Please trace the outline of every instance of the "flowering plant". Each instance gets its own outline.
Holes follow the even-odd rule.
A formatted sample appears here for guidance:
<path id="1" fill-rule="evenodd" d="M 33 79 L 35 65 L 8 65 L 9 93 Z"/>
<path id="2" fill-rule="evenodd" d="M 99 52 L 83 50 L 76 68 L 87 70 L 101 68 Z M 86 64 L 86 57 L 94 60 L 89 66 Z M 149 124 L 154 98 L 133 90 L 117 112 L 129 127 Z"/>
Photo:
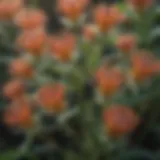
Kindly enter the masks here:
<path id="1" fill-rule="evenodd" d="M 11 158 L 15 159 L 26 157 L 31 159 L 35 157 L 41 158 L 41 155 L 53 159 L 57 153 L 60 159 L 75 159 L 79 160 L 86 159 L 98 160 L 103 159 L 128 159 L 133 158 L 138 154 L 143 158 L 151 158 L 148 154 L 140 151 L 128 152 L 128 148 L 131 142 L 130 136 L 138 127 L 142 125 L 144 113 L 148 110 L 147 105 L 140 105 L 140 101 L 146 102 L 153 92 L 156 92 L 155 98 L 158 94 L 155 90 L 159 81 L 160 67 L 160 61 L 152 42 L 155 30 L 152 33 L 152 25 L 156 16 L 157 10 L 153 0 L 128 0 L 121 4 L 108 5 L 104 3 L 93 6 L 89 0 L 70 0 L 57 0 L 57 14 L 65 28 L 61 32 L 53 34 L 47 32 L 46 25 L 48 20 L 44 11 L 38 8 L 25 5 L 23 0 L 0 0 L 0 15 L 1 27 L 7 25 L 17 28 L 17 37 L 14 43 L 14 47 L 17 52 L 15 58 L 9 61 L 8 71 L 12 79 L 4 85 L 3 92 L 4 96 L 10 100 L 10 105 L 6 107 L 3 116 L 3 120 L 10 128 L 18 130 L 25 134 L 25 140 L 16 150 Z M 65 143 L 63 143 L 62 137 L 66 137 Z M 105 51 L 113 47 L 113 51 Z"/>

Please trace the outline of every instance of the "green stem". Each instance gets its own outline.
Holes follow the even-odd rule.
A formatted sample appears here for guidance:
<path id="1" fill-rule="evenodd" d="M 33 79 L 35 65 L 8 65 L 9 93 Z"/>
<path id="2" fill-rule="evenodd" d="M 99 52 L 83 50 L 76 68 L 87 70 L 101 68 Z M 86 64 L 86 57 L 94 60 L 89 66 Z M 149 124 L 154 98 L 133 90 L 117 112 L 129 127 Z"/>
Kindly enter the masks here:
<path id="1" fill-rule="evenodd" d="M 33 142 L 33 139 L 35 135 L 35 132 L 33 131 L 29 131 L 31 132 L 28 132 L 25 142 L 24 142 L 18 151 L 19 154 L 18 155 L 17 159 L 22 157 L 26 155 L 28 154 L 26 153 L 28 153 L 31 146 Z"/>

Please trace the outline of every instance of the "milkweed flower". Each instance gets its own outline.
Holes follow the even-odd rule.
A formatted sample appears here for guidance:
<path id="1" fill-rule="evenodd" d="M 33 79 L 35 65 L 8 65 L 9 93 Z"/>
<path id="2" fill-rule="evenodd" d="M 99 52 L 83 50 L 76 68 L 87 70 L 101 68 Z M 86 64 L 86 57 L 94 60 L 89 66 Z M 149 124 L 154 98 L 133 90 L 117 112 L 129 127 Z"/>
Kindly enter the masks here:
<path id="1" fill-rule="evenodd" d="M 83 13 L 89 2 L 89 0 L 79 0 L 77 4 L 77 1 L 75 0 L 58 0 L 57 6 L 59 13 L 60 13 L 65 17 L 73 21 L 74 21 L 80 18 Z"/>
<path id="2" fill-rule="evenodd" d="M 15 15 L 15 14 L 21 10 L 24 5 L 24 0 L 1 0 L 0 3 L 0 20 L 12 20 L 12 19 Z"/>
<path id="3" fill-rule="evenodd" d="M 104 95 L 110 96 L 111 95 L 115 94 L 120 88 L 124 81 L 124 77 L 122 73 L 119 69 L 115 68 L 110 68 L 102 66 L 97 72 L 96 77 L 97 86 L 100 92 Z"/>
<path id="4" fill-rule="evenodd" d="M 95 40 L 98 35 L 98 33 L 99 33 L 96 25 L 92 24 L 88 24 L 84 26 L 83 31 L 83 36 L 85 40 L 91 41 Z"/>
<path id="5" fill-rule="evenodd" d="M 115 26 L 116 25 L 124 21 L 125 17 L 116 6 L 110 6 L 110 7 L 103 4 L 101 4 L 97 6 L 94 11 L 94 20 L 98 27 L 99 27 L 100 31 L 105 32 L 109 30 Z"/>
<path id="6" fill-rule="evenodd" d="M 29 31 L 25 31 L 21 33 L 17 39 L 16 43 L 19 48 L 35 56 L 41 55 L 43 53 L 46 46 L 47 39 L 47 35 L 45 31 L 40 29 L 40 30 Z"/>
<path id="7" fill-rule="evenodd" d="M 140 51 L 136 53 L 133 53 L 132 56 L 132 60 L 131 58 L 132 64 L 132 71 L 134 78 L 138 81 L 142 81 L 152 77 L 153 76 L 158 73 L 159 73 L 160 69 L 160 61 L 155 58 L 152 54 L 147 52 L 148 51 Z"/>
<path id="8" fill-rule="evenodd" d="M 76 40 L 74 35 L 69 33 L 64 33 L 64 34 L 50 38 L 50 48 L 53 56 L 57 58 L 59 60 L 63 62 L 65 62 L 71 60 L 75 51 L 76 45 Z"/>
<path id="9" fill-rule="evenodd" d="M 12 76 L 22 78 L 31 78 L 33 75 L 33 68 L 31 63 L 26 60 L 22 58 L 16 58 L 18 59 L 14 59 L 9 65 L 9 72 Z"/>
<path id="10" fill-rule="evenodd" d="M 46 110 L 50 112 L 56 112 L 54 113 L 61 112 L 64 110 L 65 106 L 65 89 L 64 85 L 57 83 L 59 84 L 47 84 L 41 87 L 37 92 L 37 100 L 42 107 Z"/>
<path id="11" fill-rule="evenodd" d="M 136 113 L 130 106 L 116 105 L 111 105 L 113 106 L 109 106 L 106 110 L 105 108 L 104 115 L 104 123 L 105 127 L 110 135 L 114 137 L 119 137 L 124 135 L 130 133 L 135 130 L 135 129 L 138 125 L 140 121 L 139 117 Z"/>
<path id="12" fill-rule="evenodd" d="M 17 14 L 14 19 L 15 24 L 22 29 L 27 30 L 25 29 L 29 30 L 28 29 L 30 30 L 39 28 L 43 28 L 45 26 L 47 19 L 45 13 L 44 14 L 43 10 L 30 8 L 25 8 L 23 9 L 19 12 Z"/>
<path id="13" fill-rule="evenodd" d="M 32 112 L 31 105 L 29 101 L 25 99 L 21 98 L 23 99 L 18 99 L 12 102 L 12 104 L 5 110 L 4 117 L 4 122 L 8 125 L 12 127 L 29 128 L 33 125 Z"/>
<path id="14" fill-rule="evenodd" d="M 3 91 L 4 96 L 9 97 L 7 98 L 13 99 L 20 98 L 23 94 L 24 96 L 25 88 L 24 84 L 21 80 L 15 79 L 9 82 L 4 86 Z"/>
<path id="15" fill-rule="evenodd" d="M 130 3 L 136 11 L 144 11 L 146 9 L 150 8 L 152 5 L 154 1 L 155 0 L 127 0 L 129 4 Z"/>
<path id="16" fill-rule="evenodd" d="M 133 35 L 127 34 L 123 34 L 125 35 L 122 35 L 117 38 L 116 45 L 118 49 L 119 49 L 124 53 L 131 53 L 131 51 L 132 51 L 136 48 L 137 44 L 137 41 L 135 36 Z"/>

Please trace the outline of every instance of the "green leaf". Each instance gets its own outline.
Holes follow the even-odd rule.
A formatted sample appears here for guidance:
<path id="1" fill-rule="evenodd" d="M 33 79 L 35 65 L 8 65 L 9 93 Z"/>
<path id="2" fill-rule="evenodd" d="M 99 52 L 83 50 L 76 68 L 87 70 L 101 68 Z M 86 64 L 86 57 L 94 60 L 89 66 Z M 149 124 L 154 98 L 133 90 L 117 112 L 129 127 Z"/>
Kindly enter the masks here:
<path id="1" fill-rule="evenodd" d="M 17 151 L 13 151 L 15 150 L 6 152 L 0 154 L 0 160 L 16 160 L 17 159 L 17 155 L 18 155 Z"/>

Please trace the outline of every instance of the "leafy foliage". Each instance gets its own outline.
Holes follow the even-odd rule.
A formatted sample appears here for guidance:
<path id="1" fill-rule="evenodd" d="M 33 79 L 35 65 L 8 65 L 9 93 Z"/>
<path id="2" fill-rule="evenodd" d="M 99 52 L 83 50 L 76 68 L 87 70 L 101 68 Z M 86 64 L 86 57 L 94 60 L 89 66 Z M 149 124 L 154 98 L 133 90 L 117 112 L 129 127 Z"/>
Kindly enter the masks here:
<path id="1" fill-rule="evenodd" d="M 9 124 L 13 133 L 25 137 L 19 145 L 14 147 L 2 143 L 0 146 L 6 152 L 0 153 L 0 159 L 16 159 L 20 158 L 37 159 L 55 159 L 59 160 L 64 159 L 73 159 L 77 160 L 86 159 L 98 160 L 102 159 L 121 160 L 150 160 L 159 159 L 158 151 L 160 142 L 159 139 L 159 125 L 160 121 L 159 116 L 159 76 L 154 76 L 151 74 L 139 84 L 128 72 L 133 71 L 128 57 L 130 50 L 127 54 L 115 45 L 120 35 L 125 35 L 125 33 L 135 33 L 138 38 L 138 45 L 131 49 L 134 53 L 142 53 L 138 51 L 145 48 L 145 52 L 150 51 L 154 56 L 153 63 L 147 63 L 151 68 L 153 64 L 158 64 L 156 69 L 159 69 L 159 26 L 159 6 L 154 5 L 139 13 L 136 9 L 130 8 L 126 2 L 116 3 L 116 7 L 121 11 L 117 13 L 111 10 L 111 19 L 108 20 L 107 24 L 113 20 L 114 16 L 117 18 L 122 13 L 128 18 L 120 24 L 114 24 L 110 29 L 103 32 L 98 30 L 97 27 L 103 19 L 97 20 L 97 23 L 91 18 L 96 29 L 90 31 L 94 39 L 87 39 L 88 33 L 83 32 L 83 26 L 90 21 L 90 17 L 84 22 L 81 17 L 76 17 L 77 23 L 72 22 L 70 18 L 75 18 L 75 15 L 67 17 L 70 13 L 71 9 L 64 12 L 62 7 L 62 14 L 65 19 L 62 24 L 68 30 L 73 32 L 70 34 L 61 32 L 51 37 L 47 38 L 47 47 L 50 46 L 48 50 L 43 50 L 43 54 L 33 52 L 32 44 L 27 45 L 23 43 L 26 37 L 21 41 L 24 46 L 20 49 L 25 53 L 22 53 L 23 59 L 21 66 L 16 67 L 12 76 L 17 78 L 17 68 L 19 73 L 25 72 L 25 69 L 19 72 L 19 68 L 24 68 L 24 62 L 29 61 L 32 65 L 35 73 L 33 77 L 21 78 L 22 74 L 18 78 L 22 79 L 27 87 L 27 103 L 26 101 L 26 92 L 24 102 L 24 96 L 18 95 L 19 100 L 8 100 L 15 103 L 11 106 L 15 111 L 20 105 L 25 110 L 19 109 L 16 115 L 16 122 L 13 126 L 14 119 Z M 0 42 L 1 66 L 11 64 L 12 55 L 17 55 L 17 50 L 13 46 L 16 36 L 20 29 L 11 22 L 7 23 L 1 22 L 1 26 L 8 32 L 1 31 L 0 36 Z M 111 131 L 115 126 L 109 127 L 109 121 L 119 118 L 118 126 L 123 127 L 125 123 L 132 127 L 132 123 L 129 123 L 131 116 L 126 116 L 123 111 L 122 117 L 117 113 L 104 123 L 103 114 L 113 104 L 118 104 L 124 106 L 135 113 L 140 119 L 140 123 L 138 128 L 133 128 L 131 133 L 127 128 L 119 131 L 127 132 L 121 134 L 116 127 L 116 137 Z M 106 84 L 110 78 L 115 76 L 113 70 L 105 80 L 105 85 L 97 82 L 95 76 L 100 67 L 109 63 L 111 67 L 117 66 L 127 78 L 122 88 L 118 86 L 111 97 Z M 117 79 L 113 77 L 109 83 L 109 91 L 111 86 L 118 83 L 121 78 L 118 72 Z M 2 115 L 5 115 L 4 109 L 8 111 L 5 103 L 1 100 Z M 102 70 L 100 79 L 105 79 L 106 73 Z M 31 118 L 35 126 L 27 128 L 30 121 Z M 142 70 L 146 72 L 147 65 L 142 63 Z M 44 86 L 44 92 L 41 97 L 40 91 Z M 76 40 L 72 37 L 72 34 L 76 35 Z M 101 91 L 105 91 L 105 97 Z M 36 34 L 32 29 L 31 33 Z M 133 115 L 127 112 L 126 115 Z M 0 67 L 2 73 L 4 69 Z M 142 72 L 140 76 L 144 78 Z M 53 92 L 49 89 L 53 87 Z M 40 49 L 46 41 L 40 46 Z M 101 10 L 97 11 L 101 14 Z M 3 26 L 7 24 L 7 28 Z M 27 108 L 31 108 L 31 112 Z M 91 16 L 90 9 L 89 16 Z M 76 48 L 74 43 L 76 41 Z M 101 17 L 103 17 L 103 11 Z"/>

